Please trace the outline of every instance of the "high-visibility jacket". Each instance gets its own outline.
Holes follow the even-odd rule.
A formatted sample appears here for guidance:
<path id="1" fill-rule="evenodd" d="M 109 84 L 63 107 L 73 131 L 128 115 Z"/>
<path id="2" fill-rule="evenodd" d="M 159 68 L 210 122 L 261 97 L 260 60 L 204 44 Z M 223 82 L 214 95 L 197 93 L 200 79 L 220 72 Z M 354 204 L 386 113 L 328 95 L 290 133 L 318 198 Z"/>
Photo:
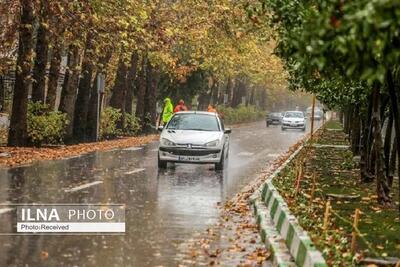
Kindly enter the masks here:
<path id="1" fill-rule="evenodd" d="M 166 98 L 164 101 L 164 106 L 162 118 L 164 124 L 166 124 L 171 118 L 173 114 L 173 105 L 170 98 Z"/>

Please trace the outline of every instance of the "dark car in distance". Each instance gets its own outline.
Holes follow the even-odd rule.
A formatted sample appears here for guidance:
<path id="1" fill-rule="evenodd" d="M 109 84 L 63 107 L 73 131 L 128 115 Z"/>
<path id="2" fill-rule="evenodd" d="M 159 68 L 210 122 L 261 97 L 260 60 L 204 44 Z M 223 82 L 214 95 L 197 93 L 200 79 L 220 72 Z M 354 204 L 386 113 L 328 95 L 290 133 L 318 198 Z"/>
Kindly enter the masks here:
<path id="1" fill-rule="evenodd" d="M 269 127 L 269 125 L 280 125 L 282 121 L 283 115 L 282 117 L 282 113 L 276 112 L 272 112 L 274 113 L 269 113 L 266 118 L 266 127 Z"/>

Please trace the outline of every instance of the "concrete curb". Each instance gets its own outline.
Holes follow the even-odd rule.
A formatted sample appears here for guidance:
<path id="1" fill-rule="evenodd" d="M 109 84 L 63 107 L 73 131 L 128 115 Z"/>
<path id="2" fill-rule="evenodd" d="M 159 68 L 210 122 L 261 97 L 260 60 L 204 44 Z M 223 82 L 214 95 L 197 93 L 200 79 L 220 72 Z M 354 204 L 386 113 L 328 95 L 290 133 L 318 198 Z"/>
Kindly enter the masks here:
<path id="1" fill-rule="evenodd" d="M 266 246 L 266 248 L 272 252 L 272 266 L 287 267 L 297 266 L 296 265 L 293 258 L 290 253 L 290 252 L 286 246 L 285 241 L 277 231 L 266 207 L 259 196 L 253 202 L 254 213 L 256 214 L 256 219 L 259 226 L 260 224 L 260 233 L 262 241 Z"/>
<path id="2" fill-rule="evenodd" d="M 274 252 L 274 261 L 275 266 L 292 266 L 293 263 L 288 262 L 284 249 L 277 244 L 276 240 L 282 239 L 294 260 L 297 266 L 303 267 L 323 267 L 328 266 L 323 258 L 321 253 L 316 249 L 307 233 L 299 224 L 295 216 L 291 214 L 286 203 L 272 183 L 272 179 L 278 176 L 280 173 L 304 147 L 302 144 L 266 181 L 259 190 L 252 195 L 250 202 L 254 209 L 257 220 L 260 226 L 261 236 L 266 241 L 266 245 Z"/>
<path id="3" fill-rule="evenodd" d="M 348 145 L 333 145 L 317 144 L 313 144 L 312 147 L 317 148 L 326 148 L 341 149 L 348 149 L 351 147 Z"/>

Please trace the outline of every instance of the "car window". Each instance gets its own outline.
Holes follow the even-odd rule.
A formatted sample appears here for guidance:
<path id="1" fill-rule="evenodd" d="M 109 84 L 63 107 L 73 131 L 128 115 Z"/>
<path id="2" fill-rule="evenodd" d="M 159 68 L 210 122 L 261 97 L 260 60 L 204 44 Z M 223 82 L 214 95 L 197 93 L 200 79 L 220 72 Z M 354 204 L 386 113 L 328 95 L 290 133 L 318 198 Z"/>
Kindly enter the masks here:
<path id="1" fill-rule="evenodd" d="M 225 127 L 223 122 L 220 118 L 220 123 L 222 131 L 225 131 Z"/>
<path id="2" fill-rule="evenodd" d="M 217 118 L 212 115 L 200 114 L 196 114 L 176 114 L 170 121 L 167 126 L 167 129 L 174 130 L 188 130 L 209 131 L 220 131 L 220 129 Z"/>
<path id="3" fill-rule="evenodd" d="M 304 116 L 305 115 L 301 112 L 286 112 L 285 115 L 285 117 L 290 118 L 303 118 Z"/>

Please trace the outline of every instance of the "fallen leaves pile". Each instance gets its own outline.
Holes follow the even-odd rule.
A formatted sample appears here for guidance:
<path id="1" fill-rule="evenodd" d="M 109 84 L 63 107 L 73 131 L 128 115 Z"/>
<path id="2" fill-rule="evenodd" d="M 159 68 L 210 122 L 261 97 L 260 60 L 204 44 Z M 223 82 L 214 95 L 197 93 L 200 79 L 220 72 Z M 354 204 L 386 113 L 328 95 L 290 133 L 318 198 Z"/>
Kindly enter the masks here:
<path id="1" fill-rule="evenodd" d="M 123 148 L 143 145 L 149 143 L 158 139 L 158 135 L 146 135 L 148 136 L 131 137 L 99 142 L 78 144 L 74 145 L 51 147 L 33 148 L 35 147 L 0 147 L 0 166 L 6 166 L 10 167 L 25 164 L 29 164 L 38 160 L 52 160 L 70 157 L 96 151 L 104 151 L 117 148 Z"/>
<path id="2" fill-rule="evenodd" d="M 299 142 L 294 145 L 284 154 L 279 157 L 264 170 L 260 172 L 258 176 L 239 193 L 233 198 L 221 206 L 219 223 L 210 228 L 205 232 L 184 246 L 184 256 L 180 266 L 198 266 L 202 265 L 217 266 L 262 266 L 271 256 L 271 252 L 267 250 L 261 240 L 259 233 L 259 228 L 256 222 L 251 208 L 249 204 L 249 198 L 274 171 L 285 162 L 288 158 L 303 142 Z"/>

